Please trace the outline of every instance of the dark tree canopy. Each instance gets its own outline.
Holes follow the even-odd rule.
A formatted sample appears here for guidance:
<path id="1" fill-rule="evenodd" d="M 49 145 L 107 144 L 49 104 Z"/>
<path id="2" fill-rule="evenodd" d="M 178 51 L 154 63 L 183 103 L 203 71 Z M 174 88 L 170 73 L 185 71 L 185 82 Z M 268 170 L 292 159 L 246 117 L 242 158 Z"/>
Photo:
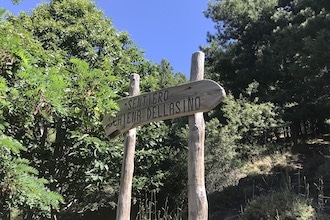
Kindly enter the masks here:
<path id="1" fill-rule="evenodd" d="M 207 55 L 207 65 L 210 66 L 208 73 L 210 77 L 224 83 L 225 87 L 231 90 L 236 96 L 244 91 L 250 83 L 256 81 L 260 84 L 255 94 L 260 100 L 274 102 L 284 107 L 289 120 L 301 120 L 312 118 L 322 121 L 329 116 L 330 108 L 329 85 L 330 79 L 329 68 L 330 22 L 329 18 L 330 10 L 330 5 L 328 1 L 316 0 L 285 0 L 257 1 L 227 0 L 211 2 L 205 16 L 210 18 L 216 23 L 217 31 L 214 35 L 209 34 L 210 46 L 203 48 Z"/>

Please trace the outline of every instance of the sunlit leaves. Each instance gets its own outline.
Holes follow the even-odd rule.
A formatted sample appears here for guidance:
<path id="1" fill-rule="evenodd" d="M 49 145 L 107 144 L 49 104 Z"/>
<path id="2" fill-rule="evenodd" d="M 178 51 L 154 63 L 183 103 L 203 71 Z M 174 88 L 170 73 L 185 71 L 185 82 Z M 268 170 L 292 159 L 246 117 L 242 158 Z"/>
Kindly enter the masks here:
<path id="1" fill-rule="evenodd" d="M 63 195 L 65 202 L 60 208 L 66 212 L 78 215 L 88 210 L 94 210 L 114 204 L 119 182 L 123 143 L 122 139 L 111 141 L 105 139 L 102 121 L 104 114 L 114 114 L 118 109 L 116 100 L 128 95 L 129 77 L 131 73 L 139 73 L 143 79 L 141 85 L 141 91 L 151 91 L 184 82 L 185 78 L 181 73 L 174 77 L 169 62 L 162 61 L 161 65 L 152 64 L 144 59 L 141 52 L 130 40 L 128 33 L 118 32 L 100 10 L 96 9 L 95 4 L 87 0 L 54 0 L 40 5 L 30 14 L 22 13 L 17 17 L 10 15 L 6 22 L 1 23 L 0 44 L 8 57 L 16 59 L 11 69 L 1 72 L 0 83 L 0 104 L 2 108 L 1 128 L 7 136 L 11 136 L 28 149 L 28 153 L 21 153 L 44 179 L 40 179 L 43 185 L 36 183 L 38 187 L 47 186 Z M 178 160 L 179 149 L 173 155 L 169 146 L 177 143 L 168 143 L 167 137 L 170 132 L 166 124 L 152 126 L 141 134 L 141 147 L 137 151 L 138 165 L 137 180 L 143 180 L 136 183 L 140 192 L 148 188 L 160 189 L 169 174 L 166 162 L 169 158 Z M 29 209 L 24 210 L 36 218 L 46 213 L 40 207 L 31 205 Z M 30 193 L 33 201 L 39 195 L 35 188 L 23 189 L 26 194 Z M 30 200 L 21 200 L 21 204 L 30 204 Z M 33 172 L 25 169 L 26 173 Z M 63 201 L 57 198 L 58 203 Z M 156 148 L 162 146 L 161 150 Z"/>
<path id="2" fill-rule="evenodd" d="M 236 99 L 230 94 L 229 94 L 224 101 L 221 107 L 222 116 L 220 119 L 214 118 L 206 123 L 206 139 L 205 143 L 206 151 L 206 174 L 207 186 L 209 191 L 222 190 L 226 185 L 235 184 L 234 178 L 230 178 L 231 172 L 241 164 L 241 162 L 258 155 L 265 150 L 265 146 L 270 142 L 267 136 L 268 131 L 282 122 L 278 117 L 278 111 L 272 103 L 258 103 L 257 100 L 250 101 L 242 96 Z M 248 90 L 253 87 L 252 84 Z"/>
<path id="3" fill-rule="evenodd" d="M 10 137 L 1 134 L 0 139 L 0 151 L 1 155 L 0 170 L 0 187 L 1 193 L 0 206 L 0 212 L 4 214 L 9 211 L 10 208 L 31 209 L 38 210 L 40 216 L 49 217 L 50 215 L 51 208 L 59 209 L 60 204 L 64 202 L 63 197 L 57 193 L 50 191 L 45 185 L 49 182 L 45 179 L 36 177 L 39 173 L 38 170 L 30 166 L 29 160 L 20 157 L 20 151 L 25 151 L 26 149 L 16 140 Z"/>

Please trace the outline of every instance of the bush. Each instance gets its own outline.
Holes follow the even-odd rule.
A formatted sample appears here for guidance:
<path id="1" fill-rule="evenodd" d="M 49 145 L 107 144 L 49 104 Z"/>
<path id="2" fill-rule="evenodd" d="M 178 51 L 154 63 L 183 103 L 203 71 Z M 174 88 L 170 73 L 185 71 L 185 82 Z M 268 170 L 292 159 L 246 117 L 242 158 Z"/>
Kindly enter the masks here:
<path id="1" fill-rule="evenodd" d="M 226 98 L 221 106 L 221 114 L 217 116 L 218 112 L 216 110 L 208 115 L 211 119 L 206 122 L 205 156 L 206 172 L 206 181 L 207 191 L 210 193 L 221 190 L 227 186 L 236 184 L 241 176 L 239 169 L 244 163 L 257 155 L 262 155 L 265 151 L 269 150 L 266 138 L 267 131 L 281 122 L 278 116 L 277 108 L 271 103 L 259 103 L 257 99 L 251 101 L 241 95 L 238 99 L 233 96 L 230 93 Z"/>
<path id="2" fill-rule="evenodd" d="M 317 213 L 315 209 L 311 205 L 308 199 L 305 199 L 291 192 L 285 191 L 281 192 L 278 192 L 267 195 L 260 196 L 250 202 L 245 209 L 241 217 L 242 220 L 253 220 L 257 219 L 262 220 L 315 220 L 328 219 L 322 214 Z"/>

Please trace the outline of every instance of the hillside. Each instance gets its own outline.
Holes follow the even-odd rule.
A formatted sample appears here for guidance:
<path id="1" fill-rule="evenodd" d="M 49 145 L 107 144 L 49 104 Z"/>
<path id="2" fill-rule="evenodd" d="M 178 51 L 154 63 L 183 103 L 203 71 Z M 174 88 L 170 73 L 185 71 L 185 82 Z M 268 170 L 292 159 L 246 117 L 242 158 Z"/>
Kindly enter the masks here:
<path id="1" fill-rule="evenodd" d="M 310 201 L 311 205 L 317 209 L 330 215 L 330 204 L 327 202 L 330 197 L 330 134 L 325 134 L 318 137 L 304 139 L 298 144 L 291 146 L 283 145 L 278 152 L 274 152 L 269 155 L 263 155 L 248 163 L 241 171 L 243 177 L 238 180 L 238 184 L 226 188 L 220 192 L 215 192 L 209 195 L 210 219 L 213 220 L 238 219 L 240 215 L 249 202 L 261 195 L 267 195 L 282 191 L 287 192 L 292 192 Z M 262 204 L 260 205 L 270 207 L 274 204 Z"/>

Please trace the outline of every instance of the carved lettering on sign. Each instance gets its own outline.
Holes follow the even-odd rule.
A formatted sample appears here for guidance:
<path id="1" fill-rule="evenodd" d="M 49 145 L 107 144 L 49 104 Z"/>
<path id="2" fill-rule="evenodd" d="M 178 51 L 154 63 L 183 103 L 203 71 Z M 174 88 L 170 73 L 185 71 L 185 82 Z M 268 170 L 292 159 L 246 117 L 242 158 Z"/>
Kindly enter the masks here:
<path id="1" fill-rule="evenodd" d="M 225 93 L 222 87 L 212 80 L 203 80 L 194 82 L 145 94 L 137 96 L 125 98 L 118 101 L 120 110 L 116 116 L 107 115 L 104 119 L 103 124 L 107 135 L 111 138 L 132 128 L 141 125 L 154 121 L 164 120 L 179 117 L 190 115 L 197 112 L 205 112 L 210 110 L 220 103 L 225 96 Z"/>

